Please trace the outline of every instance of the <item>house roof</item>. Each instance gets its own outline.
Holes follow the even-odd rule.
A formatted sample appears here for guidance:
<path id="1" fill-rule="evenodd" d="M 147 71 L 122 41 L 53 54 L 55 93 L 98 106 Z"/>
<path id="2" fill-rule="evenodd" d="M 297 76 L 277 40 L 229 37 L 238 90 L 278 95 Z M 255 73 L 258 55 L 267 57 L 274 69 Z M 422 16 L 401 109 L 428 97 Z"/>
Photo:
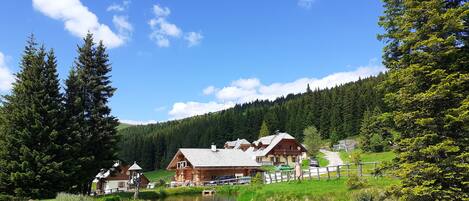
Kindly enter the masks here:
<path id="1" fill-rule="evenodd" d="M 234 147 L 236 149 L 240 148 L 241 145 L 250 145 L 250 142 L 245 139 L 240 139 L 238 138 L 237 140 L 233 141 L 227 141 L 225 144 L 230 147 Z"/>
<path id="2" fill-rule="evenodd" d="M 241 150 L 237 149 L 217 149 L 217 151 L 213 151 L 209 149 L 185 148 L 181 148 L 168 166 L 168 170 L 175 167 L 176 159 L 179 154 L 182 154 L 194 168 L 209 167 L 260 167 L 260 165 L 247 154 Z"/>
<path id="3" fill-rule="evenodd" d="M 267 147 L 263 148 L 256 149 L 253 147 L 248 148 L 245 152 L 252 156 L 264 156 L 268 153 L 279 143 L 283 140 L 286 139 L 291 139 L 295 140 L 295 138 L 289 134 L 287 133 L 279 133 L 275 135 L 271 135 L 259 138 L 259 139 L 253 142 L 257 147 L 260 143 L 264 145 L 268 145 Z M 305 147 L 304 146 L 300 144 L 303 148 Z"/>
<path id="4" fill-rule="evenodd" d="M 135 171 L 142 170 L 142 169 L 135 161 L 134 164 L 131 166 L 130 167 L 128 170 L 131 171 Z"/>

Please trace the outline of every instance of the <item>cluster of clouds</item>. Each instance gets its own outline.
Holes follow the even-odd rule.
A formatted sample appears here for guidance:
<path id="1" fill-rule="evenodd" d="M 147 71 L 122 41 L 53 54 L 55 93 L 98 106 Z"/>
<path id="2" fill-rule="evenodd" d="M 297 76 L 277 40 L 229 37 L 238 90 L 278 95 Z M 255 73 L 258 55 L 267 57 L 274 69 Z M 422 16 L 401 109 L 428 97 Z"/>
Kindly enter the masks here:
<path id="1" fill-rule="evenodd" d="M 297 4 L 298 6 L 307 10 L 311 9 L 312 5 L 315 1 L 316 0 L 298 0 Z"/>
<path id="2" fill-rule="evenodd" d="M 76 37 L 83 37 L 89 32 L 93 33 L 96 40 L 102 40 L 105 45 L 109 48 L 114 48 L 122 46 L 130 40 L 134 30 L 132 25 L 129 21 L 129 16 L 124 13 L 130 8 L 131 0 L 124 0 L 119 3 L 113 3 L 107 7 L 106 11 L 114 13 L 112 20 L 114 27 L 114 31 L 107 25 L 100 22 L 97 16 L 78 0 L 32 0 L 34 9 L 53 19 L 63 21 L 66 30 Z M 167 18 L 171 12 L 169 8 L 158 5 L 153 5 L 153 11 L 154 17 L 148 21 L 151 30 L 150 39 L 154 41 L 158 47 L 170 47 L 170 38 L 181 38 L 187 41 L 187 46 L 191 47 L 199 44 L 203 38 L 201 32 L 190 32 L 184 33 L 179 27 L 172 23 L 168 22 Z"/>
<path id="3" fill-rule="evenodd" d="M 7 66 L 6 57 L 1 51 L 0 53 L 0 92 L 5 92 L 9 91 L 12 87 L 12 83 L 13 83 L 15 79 L 12 73 Z"/>
<path id="4" fill-rule="evenodd" d="M 75 36 L 82 37 L 86 35 L 89 31 L 94 34 L 95 39 L 102 40 L 107 47 L 112 48 L 123 45 L 126 41 L 127 37 L 118 33 L 113 32 L 109 26 L 99 22 L 98 17 L 78 0 L 62 0 L 58 1 L 54 0 L 32 0 L 34 9 L 55 20 L 60 20 L 64 22 L 65 29 Z"/>
<path id="5" fill-rule="evenodd" d="M 169 47 L 171 43 L 170 44 L 170 39 L 177 39 L 183 37 L 188 43 L 188 48 L 193 46 L 198 45 L 203 38 L 202 34 L 199 32 L 191 32 L 183 33 L 182 29 L 177 26 L 176 24 L 169 22 L 167 18 L 168 18 L 171 13 L 171 11 L 168 7 L 164 7 L 157 4 L 158 5 L 153 5 L 153 10 L 154 18 L 150 19 L 148 23 L 153 32 L 150 35 L 150 39 L 154 41 L 158 47 Z"/>
<path id="6" fill-rule="evenodd" d="M 214 100 L 207 102 L 198 102 L 194 101 L 174 103 L 172 108 L 168 113 L 171 119 L 179 119 L 211 112 L 214 112 L 233 107 L 236 104 L 251 102 L 257 100 L 274 100 L 278 97 L 305 92 L 308 84 L 311 89 L 319 89 L 330 88 L 338 85 L 379 74 L 385 71 L 385 67 L 375 61 L 377 60 L 373 60 L 366 66 L 359 67 L 355 70 L 351 71 L 334 73 L 322 78 L 310 78 L 306 77 L 297 79 L 291 82 L 264 84 L 257 78 L 244 78 L 233 81 L 227 86 L 218 88 L 214 86 L 208 86 L 202 91 L 204 95 L 211 96 Z"/>

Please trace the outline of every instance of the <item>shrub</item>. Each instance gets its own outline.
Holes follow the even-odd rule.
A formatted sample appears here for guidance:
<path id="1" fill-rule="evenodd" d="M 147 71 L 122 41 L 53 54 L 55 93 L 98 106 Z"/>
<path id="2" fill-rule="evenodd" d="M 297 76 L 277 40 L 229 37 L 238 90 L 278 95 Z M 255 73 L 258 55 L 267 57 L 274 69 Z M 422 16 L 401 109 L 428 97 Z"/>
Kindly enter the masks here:
<path id="1" fill-rule="evenodd" d="M 8 195 L 0 194 L 0 201 L 18 201 L 22 199 L 18 198 Z"/>
<path id="2" fill-rule="evenodd" d="M 388 200 L 385 191 L 382 190 L 377 188 L 366 188 L 368 189 L 364 189 L 357 191 L 353 192 L 351 195 L 351 200 L 356 201 L 381 201 Z"/>
<path id="3" fill-rule="evenodd" d="M 122 199 L 117 195 L 111 195 L 109 196 L 103 197 L 98 200 L 100 201 L 119 201 Z"/>
<path id="4" fill-rule="evenodd" d="M 364 187 L 367 186 L 367 180 L 363 178 L 356 175 L 357 174 L 353 174 L 347 179 L 346 184 L 348 188 L 348 189 L 352 190 L 353 189 L 359 189 Z"/>
<path id="5" fill-rule="evenodd" d="M 264 183 L 263 180 L 261 173 L 257 172 L 259 173 L 255 173 L 257 174 L 252 178 L 251 183 L 253 185 L 260 185 Z"/>
<path id="6" fill-rule="evenodd" d="M 361 162 L 362 158 L 361 160 L 362 156 L 362 152 L 360 150 L 356 150 L 352 152 L 350 158 L 351 156 L 351 162 L 357 164 L 357 165 Z"/>
<path id="7" fill-rule="evenodd" d="M 94 199 L 88 196 L 80 195 L 71 194 L 63 193 L 58 193 L 55 200 L 58 201 L 93 201 Z"/>

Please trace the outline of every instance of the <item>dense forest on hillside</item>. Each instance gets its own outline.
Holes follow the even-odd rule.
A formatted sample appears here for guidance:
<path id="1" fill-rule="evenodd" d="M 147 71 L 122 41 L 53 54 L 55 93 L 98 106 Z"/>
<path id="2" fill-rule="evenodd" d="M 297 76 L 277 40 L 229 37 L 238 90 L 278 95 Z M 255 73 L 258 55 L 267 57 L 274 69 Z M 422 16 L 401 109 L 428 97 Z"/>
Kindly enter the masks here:
<path id="1" fill-rule="evenodd" d="M 383 93 L 376 86 L 383 81 L 386 75 L 382 74 L 375 77 L 363 79 L 328 89 L 312 90 L 308 89 L 306 93 L 286 96 L 272 101 L 255 101 L 251 103 L 242 104 L 226 110 L 174 121 L 170 121 L 151 125 L 132 126 L 118 131 L 121 137 L 119 157 L 126 162 L 138 161 L 146 170 L 164 168 L 177 150 L 182 147 L 208 147 L 212 142 L 221 147 L 227 140 L 242 138 L 252 141 L 258 138 L 261 125 L 264 121 L 271 133 L 278 130 L 287 132 L 302 141 L 304 128 L 313 124 L 318 129 L 324 139 L 328 138 L 339 139 L 358 134 L 363 116 L 366 110 L 371 110 L 378 106 L 383 111 Z"/>

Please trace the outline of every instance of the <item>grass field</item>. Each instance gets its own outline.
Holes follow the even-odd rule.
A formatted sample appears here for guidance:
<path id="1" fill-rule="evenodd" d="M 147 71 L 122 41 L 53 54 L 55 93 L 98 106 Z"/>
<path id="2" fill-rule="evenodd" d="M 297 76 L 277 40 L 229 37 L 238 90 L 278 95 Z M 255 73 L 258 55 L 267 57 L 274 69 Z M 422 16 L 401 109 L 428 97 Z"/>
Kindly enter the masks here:
<path id="1" fill-rule="evenodd" d="M 259 187 L 242 187 L 239 189 L 238 200 L 242 201 L 257 200 L 325 200 L 350 200 L 350 196 L 353 190 L 348 190 L 345 183 L 346 179 L 340 179 L 336 180 L 329 180 L 293 182 L 289 182 L 258 186 Z M 400 181 L 393 179 L 381 177 L 379 178 L 370 178 L 368 180 L 368 187 L 378 187 L 382 190 L 384 186 L 389 186 L 393 184 L 396 184 Z"/>
<path id="2" fill-rule="evenodd" d="M 117 125 L 117 130 L 121 130 L 132 126 L 134 125 L 123 123 L 119 123 L 118 127 Z"/>
<path id="3" fill-rule="evenodd" d="M 319 163 L 320 168 L 321 167 L 325 167 L 329 165 L 329 161 L 325 158 L 325 154 L 321 152 L 319 152 L 316 156 L 317 159 Z"/>
<path id="4" fill-rule="evenodd" d="M 163 170 L 154 170 L 156 171 L 144 172 L 144 175 L 152 182 L 157 182 L 161 179 L 167 182 L 171 180 L 171 177 L 174 176 L 175 173 L 173 171 Z"/>
<path id="5" fill-rule="evenodd" d="M 361 156 L 362 160 L 362 162 L 375 162 L 390 161 L 395 158 L 395 153 L 394 153 L 390 151 L 386 152 L 381 152 L 377 153 L 371 152 L 362 152 Z M 350 162 L 350 154 L 344 151 L 341 151 L 340 154 L 341 159 L 346 163 Z"/>

